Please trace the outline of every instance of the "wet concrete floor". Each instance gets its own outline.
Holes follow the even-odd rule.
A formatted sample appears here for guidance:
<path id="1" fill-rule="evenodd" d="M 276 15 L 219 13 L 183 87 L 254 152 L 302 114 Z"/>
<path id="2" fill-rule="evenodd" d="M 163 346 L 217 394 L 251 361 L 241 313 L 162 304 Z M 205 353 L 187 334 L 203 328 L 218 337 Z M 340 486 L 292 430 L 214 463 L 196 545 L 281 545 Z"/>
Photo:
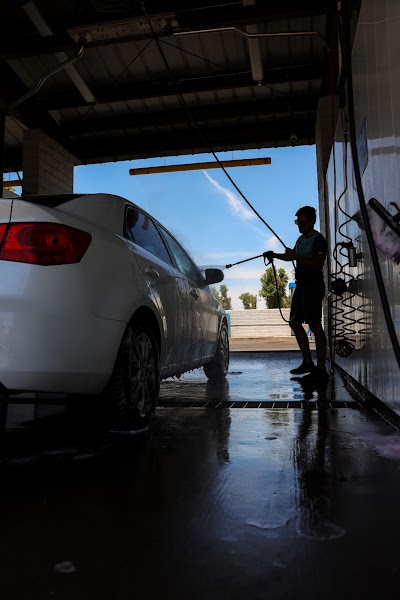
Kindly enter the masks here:
<path id="1" fill-rule="evenodd" d="M 297 353 L 233 353 L 226 385 L 210 386 L 201 372 L 186 375 L 180 380 L 163 383 L 160 402 L 152 427 L 135 435 L 104 432 L 93 404 L 79 411 L 72 407 L 22 404 L 9 407 L 5 432 L 1 439 L 0 595 L 7 600 L 58 598 L 79 600 L 140 598 L 269 599 L 399 598 L 400 579 L 398 515 L 400 508 L 400 433 L 351 394 L 337 374 L 325 389 L 304 388 L 299 381 L 291 381 L 287 371 L 299 362 Z"/>

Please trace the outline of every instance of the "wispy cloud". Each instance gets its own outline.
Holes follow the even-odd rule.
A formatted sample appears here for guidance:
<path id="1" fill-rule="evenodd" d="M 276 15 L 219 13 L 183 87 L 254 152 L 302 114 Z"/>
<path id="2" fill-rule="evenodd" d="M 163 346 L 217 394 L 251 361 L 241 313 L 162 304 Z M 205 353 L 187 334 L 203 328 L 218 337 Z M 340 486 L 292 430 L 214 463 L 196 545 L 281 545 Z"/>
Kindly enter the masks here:
<path id="1" fill-rule="evenodd" d="M 270 250 L 283 253 L 284 249 L 278 239 L 274 235 L 270 235 L 266 240 L 267 249 Z"/>
<path id="2" fill-rule="evenodd" d="M 247 208 L 234 192 L 222 186 L 216 181 L 205 171 L 203 172 L 212 185 L 223 195 L 227 202 L 230 208 L 231 212 L 240 218 L 247 221 L 255 219 L 256 215 Z"/>

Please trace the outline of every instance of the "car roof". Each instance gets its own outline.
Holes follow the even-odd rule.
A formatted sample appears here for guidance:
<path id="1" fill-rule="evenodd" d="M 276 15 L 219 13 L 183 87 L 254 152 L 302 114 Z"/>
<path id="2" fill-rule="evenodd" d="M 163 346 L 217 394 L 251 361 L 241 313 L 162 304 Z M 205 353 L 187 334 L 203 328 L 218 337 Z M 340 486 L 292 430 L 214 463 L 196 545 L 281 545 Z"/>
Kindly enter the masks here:
<path id="1" fill-rule="evenodd" d="M 77 193 L 70 193 L 66 194 L 51 194 L 23 195 L 14 200 L 32 203 L 45 207 L 58 210 L 82 218 L 110 231 L 120 234 L 122 233 L 123 217 L 125 210 L 127 206 L 137 209 L 148 216 L 158 225 L 166 229 L 157 219 L 141 207 L 130 200 L 121 196 L 108 193 L 81 194 Z"/>
<path id="2" fill-rule="evenodd" d="M 35 204 L 69 214 L 79 218 L 82 218 L 90 222 L 114 233 L 122 233 L 123 216 L 126 204 L 142 211 L 136 204 L 127 199 L 117 195 L 106 193 L 84 194 L 70 193 L 68 194 L 28 195 L 22 196 L 19 200 Z"/>

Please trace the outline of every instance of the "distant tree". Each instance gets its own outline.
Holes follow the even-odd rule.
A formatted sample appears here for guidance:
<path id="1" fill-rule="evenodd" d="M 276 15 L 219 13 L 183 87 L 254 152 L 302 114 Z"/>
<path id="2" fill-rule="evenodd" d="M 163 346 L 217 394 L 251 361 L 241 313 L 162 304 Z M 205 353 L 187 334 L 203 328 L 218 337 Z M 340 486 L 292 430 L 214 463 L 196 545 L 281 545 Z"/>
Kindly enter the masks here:
<path id="1" fill-rule="evenodd" d="M 260 291 L 260 296 L 264 297 L 266 304 L 269 309 L 278 308 L 277 291 L 274 275 L 272 267 L 269 267 L 260 278 L 262 288 Z M 283 308 L 290 306 L 290 299 L 287 295 L 286 290 L 288 282 L 288 277 L 285 270 L 282 267 L 276 270 L 280 306 Z"/>
<path id="2" fill-rule="evenodd" d="M 210 288 L 212 293 L 217 300 L 219 300 L 219 291 L 215 285 L 211 285 Z"/>
<path id="3" fill-rule="evenodd" d="M 215 297 L 220 303 L 225 310 L 227 310 L 231 309 L 232 305 L 231 297 L 227 296 L 228 290 L 227 285 L 223 284 L 222 284 L 218 290 L 216 286 L 211 286 L 211 288 L 212 292 Z"/>
<path id="4" fill-rule="evenodd" d="M 257 296 L 246 292 L 239 296 L 239 299 L 242 301 L 244 309 L 256 309 L 257 307 Z"/>

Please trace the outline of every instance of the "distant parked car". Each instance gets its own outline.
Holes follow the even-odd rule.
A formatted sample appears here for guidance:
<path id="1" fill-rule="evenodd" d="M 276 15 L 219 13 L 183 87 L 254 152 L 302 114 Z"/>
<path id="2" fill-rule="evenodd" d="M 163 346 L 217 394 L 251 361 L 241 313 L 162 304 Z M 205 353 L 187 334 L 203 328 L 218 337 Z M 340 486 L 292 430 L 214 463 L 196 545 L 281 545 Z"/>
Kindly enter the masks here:
<path id="1" fill-rule="evenodd" d="M 160 380 L 202 366 L 208 378 L 225 377 L 229 362 L 229 345 L 226 315 L 208 286 L 223 280 L 223 272 L 217 269 L 207 269 L 202 273 L 175 238 L 148 213 L 124 198 L 107 194 L 69 195 L 29 196 L 19 199 L 0 199 L 0 393 L 11 395 L 26 392 L 97 395 L 106 401 L 112 422 L 124 427 L 137 428 L 149 423 L 156 407 Z"/>

